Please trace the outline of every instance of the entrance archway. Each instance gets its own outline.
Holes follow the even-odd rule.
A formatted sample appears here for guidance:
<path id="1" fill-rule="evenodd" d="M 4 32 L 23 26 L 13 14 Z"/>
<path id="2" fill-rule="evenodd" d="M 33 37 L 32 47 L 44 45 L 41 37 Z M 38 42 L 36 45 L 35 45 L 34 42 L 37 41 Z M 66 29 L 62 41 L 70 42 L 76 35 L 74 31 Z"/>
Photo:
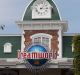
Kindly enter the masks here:
<path id="1" fill-rule="evenodd" d="M 7 69 L 3 70 L 0 70 L 0 75 L 19 75 L 18 70 L 14 70 Z"/>

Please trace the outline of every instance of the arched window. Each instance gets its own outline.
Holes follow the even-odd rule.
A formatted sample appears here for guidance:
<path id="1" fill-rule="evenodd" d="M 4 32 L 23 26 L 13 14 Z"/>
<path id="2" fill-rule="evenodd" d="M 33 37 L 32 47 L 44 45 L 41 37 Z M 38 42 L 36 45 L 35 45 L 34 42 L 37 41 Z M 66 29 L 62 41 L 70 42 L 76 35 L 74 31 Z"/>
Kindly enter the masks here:
<path id="1" fill-rule="evenodd" d="M 12 51 L 12 44 L 10 43 L 5 43 L 4 46 L 4 53 L 11 53 Z"/>
<path id="2" fill-rule="evenodd" d="M 37 33 L 39 34 L 35 34 L 30 37 L 32 39 L 32 43 L 35 44 L 36 44 L 36 43 L 45 45 L 51 49 L 51 42 L 52 36 L 48 34 L 42 33 Z"/>

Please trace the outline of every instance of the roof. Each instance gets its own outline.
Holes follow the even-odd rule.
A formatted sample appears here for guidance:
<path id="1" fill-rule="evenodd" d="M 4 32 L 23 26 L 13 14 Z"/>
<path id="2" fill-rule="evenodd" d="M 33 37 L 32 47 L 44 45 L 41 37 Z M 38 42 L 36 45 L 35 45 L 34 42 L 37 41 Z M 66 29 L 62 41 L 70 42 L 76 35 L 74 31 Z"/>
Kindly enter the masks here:
<path id="1" fill-rule="evenodd" d="M 0 34 L 0 38 L 2 36 L 22 36 L 22 34 Z"/>
<path id="2" fill-rule="evenodd" d="M 12 36 L 7 35 L 9 36 L 6 35 L 4 36 L 0 36 L 0 58 L 17 58 L 17 50 L 20 50 L 21 48 L 21 36 L 14 36 L 10 35 Z M 12 52 L 10 53 L 4 53 L 4 44 L 7 43 L 11 43 L 12 45 Z"/>
<path id="3" fill-rule="evenodd" d="M 80 33 L 63 33 L 62 36 L 71 36 L 80 35 Z M 0 34 L 0 38 L 2 36 L 22 36 L 22 34 Z"/>
<path id="4" fill-rule="evenodd" d="M 52 18 L 51 19 L 47 19 L 47 20 L 60 20 L 60 16 L 59 16 L 59 13 L 55 4 L 52 0 L 47 0 L 53 8 L 52 8 Z M 23 17 L 23 21 L 26 21 L 26 20 L 34 20 L 32 19 L 32 14 L 31 13 L 32 13 L 31 7 L 36 0 L 33 0 L 27 8 Z M 37 20 L 40 20 L 40 19 L 37 19 Z M 42 20 L 42 19 L 41 19 Z M 43 19 L 44 20 L 44 19 Z M 46 20 L 46 19 L 45 20 Z"/>
<path id="5" fill-rule="evenodd" d="M 62 37 L 63 36 L 73 36 L 80 35 L 80 33 L 63 33 Z"/>

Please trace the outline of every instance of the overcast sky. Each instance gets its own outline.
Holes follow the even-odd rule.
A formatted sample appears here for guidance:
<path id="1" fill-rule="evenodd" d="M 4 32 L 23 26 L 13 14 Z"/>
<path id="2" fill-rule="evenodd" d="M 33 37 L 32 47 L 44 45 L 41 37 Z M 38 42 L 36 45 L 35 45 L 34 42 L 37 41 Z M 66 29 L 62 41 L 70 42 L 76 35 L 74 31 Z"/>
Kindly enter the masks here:
<path id="1" fill-rule="evenodd" d="M 7 34 L 16 34 L 20 33 L 20 29 L 18 28 L 16 23 L 14 22 L 22 19 L 22 16 L 26 7 L 27 5 L 28 7 L 28 3 L 29 4 L 31 0 L 0 0 L 0 25 L 4 24 L 5 25 L 5 29 L 3 30 L 4 31 L 0 30 L 0 34 L 4 34 L 2 33 Z M 63 19 L 61 20 L 67 20 L 68 21 L 68 25 L 69 27 L 67 33 L 80 33 L 80 0 L 54 0 L 59 10 L 61 18 Z"/>

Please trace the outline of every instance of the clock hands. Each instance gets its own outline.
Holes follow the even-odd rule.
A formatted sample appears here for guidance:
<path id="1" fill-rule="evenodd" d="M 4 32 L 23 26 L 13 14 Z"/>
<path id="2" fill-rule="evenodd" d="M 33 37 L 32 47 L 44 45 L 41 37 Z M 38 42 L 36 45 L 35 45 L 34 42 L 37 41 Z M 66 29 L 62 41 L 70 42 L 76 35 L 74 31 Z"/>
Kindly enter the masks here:
<path id="1" fill-rule="evenodd" d="M 50 18 L 51 16 L 51 11 L 50 6 L 51 6 L 47 0 L 36 0 L 34 4 L 34 10 L 32 12 L 34 17 L 35 15 L 36 17 L 37 18 Z"/>
<path id="2" fill-rule="evenodd" d="M 40 15 L 46 15 L 46 14 L 48 11 L 48 5 L 44 3 L 39 3 L 41 4 L 36 4 L 35 7 L 36 12 Z"/>

